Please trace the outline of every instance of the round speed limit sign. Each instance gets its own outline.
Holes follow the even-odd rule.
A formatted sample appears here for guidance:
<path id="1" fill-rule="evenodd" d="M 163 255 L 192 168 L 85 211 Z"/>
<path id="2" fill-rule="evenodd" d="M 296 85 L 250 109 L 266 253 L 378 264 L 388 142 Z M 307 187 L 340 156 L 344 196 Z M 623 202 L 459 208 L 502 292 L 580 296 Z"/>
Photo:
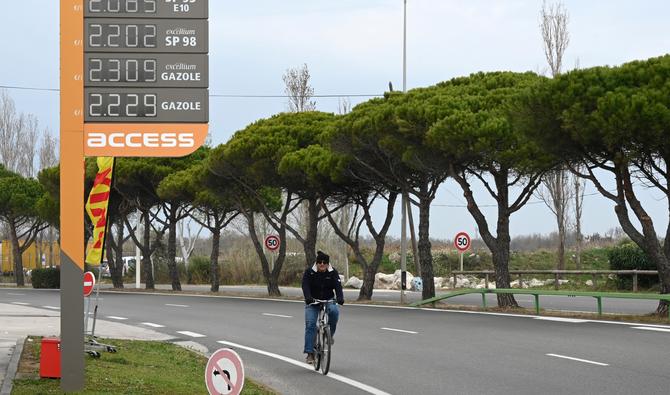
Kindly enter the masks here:
<path id="1" fill-rule="evenodd" d="M 278 249 L 280 244 L 280 240 L 278 236 L 273 235 L 269 235 L 264 239 L 264 244 L 267 249 L 271 251 L 274 251 Z"/>
<path id="2" fill-rule="evenodd" d="M 471 240 L 469 235 L 465 232 L 459 232 L 456 236 L 454 240 L 454 244 L 456 248 L 460 251 L 458 252 L 463 252 L 469 249 L 470 248 Z"/>

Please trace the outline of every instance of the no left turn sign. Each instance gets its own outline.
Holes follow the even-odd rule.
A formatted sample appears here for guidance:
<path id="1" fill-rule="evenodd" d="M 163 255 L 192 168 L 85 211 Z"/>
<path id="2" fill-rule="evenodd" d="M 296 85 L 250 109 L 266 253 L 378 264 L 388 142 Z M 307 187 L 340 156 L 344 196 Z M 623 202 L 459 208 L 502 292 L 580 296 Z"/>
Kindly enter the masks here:
<path id="1" fill-rule="evenodd" d="M 205 377 L 206 386 L 210 395 L 239 395 L 243 389 L 245 375 L 242 361 L 239 355 L 233 350 L 226 348 L 222 348 L 213 353 L 206 366 Z"/>
<path id="2" fill-rule="evenodd" d="M 265 238 L 264 243 L 266 248 L 271 251 L 274 251 L 278 249 L 280 244 L 280 240 L 278 236 L 274 235 L 269 235 Z"/>
<path id="3" fill-rule="evenodd" d="M 454 244 L 457 250 L 458 248 L 459 252 L 462 252 L 467 251 L 470 247 L 471 241 L 470 236 L 465 232 L 459 232 L 456 236 L 454 240 Z"/>

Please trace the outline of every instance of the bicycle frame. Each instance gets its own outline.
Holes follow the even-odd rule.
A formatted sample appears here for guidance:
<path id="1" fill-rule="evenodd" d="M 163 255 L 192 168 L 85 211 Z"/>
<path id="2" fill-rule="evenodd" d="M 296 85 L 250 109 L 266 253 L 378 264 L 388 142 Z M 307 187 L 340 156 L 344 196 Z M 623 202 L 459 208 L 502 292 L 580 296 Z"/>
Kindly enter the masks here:
<path id="1" fill-rule="evenodd" d="M 319 305 L 319 312 L 316 325 L 316 340 L 314 346 L 315 358 L 314 367 L 317 371 L 321 368 L 322 374 L 327 375 L 330 366 L 331 352 L 332 344 L 331 346 L 332 339 L 330 331 L 330 327 L 328 322 L 329 318 L 327 307 L 328 303 L 334 303 L 334 300 L 317 300 L 311 305 Z"/>

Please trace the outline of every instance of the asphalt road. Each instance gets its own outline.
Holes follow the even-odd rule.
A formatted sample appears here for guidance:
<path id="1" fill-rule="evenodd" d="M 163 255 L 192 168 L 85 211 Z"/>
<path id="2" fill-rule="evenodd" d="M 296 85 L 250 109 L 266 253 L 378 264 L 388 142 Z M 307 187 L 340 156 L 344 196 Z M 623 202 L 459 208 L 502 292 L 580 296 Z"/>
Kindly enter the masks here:
<path id="1" fill-rule="evenodd" d="M 221 297 L 104 293 L 100 305 L 101 318 L 155 329 L 180 339 L 198 342 L 212 351 L 222 347 L 231 347 L 241 355 L 248 375 L 286 394 L 356 394 L 360 393 L 423 394 L 667 394 L 670 387 L 670 369 L 667 365 L 670 355 L 670 326 L 627 324 L 522 316 L 354 305 L 345 305 L 341 310 L 341 319 L 334 346 L 331 375 L 324 377 L 302 364 L 302 349 L 304 304 L 300 302 Z M 9 303 L 22 302 L 35 307 L 52 308 L 59 306 L 59 292 L 27 289 L 0 288 L 0 302 Z"/>

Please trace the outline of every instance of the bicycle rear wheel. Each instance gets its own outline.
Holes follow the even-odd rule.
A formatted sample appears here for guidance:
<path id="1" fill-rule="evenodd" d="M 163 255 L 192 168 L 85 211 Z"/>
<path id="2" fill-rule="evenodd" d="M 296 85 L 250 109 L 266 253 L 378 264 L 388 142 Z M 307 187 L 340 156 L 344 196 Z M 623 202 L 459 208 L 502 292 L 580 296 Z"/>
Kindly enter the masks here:
<path id="1" fill-rule="evenodd" d="M 321 343 L 321 348 L 320 367 L 323 375 L 327 375 L 329 371 L 331 356 L 331 342 L 332 342 L 330 329 L 327 325 L 323 330 L 320 343 Z"/>

